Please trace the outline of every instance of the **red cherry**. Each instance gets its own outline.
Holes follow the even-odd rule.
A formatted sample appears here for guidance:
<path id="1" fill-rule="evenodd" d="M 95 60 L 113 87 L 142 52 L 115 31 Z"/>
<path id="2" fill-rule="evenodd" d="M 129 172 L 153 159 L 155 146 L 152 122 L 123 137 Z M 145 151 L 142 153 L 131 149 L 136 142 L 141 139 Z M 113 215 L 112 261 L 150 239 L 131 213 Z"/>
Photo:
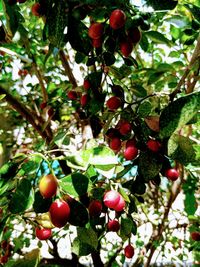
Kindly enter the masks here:
<path id="1" fill-rule="evenodd" d="M 41 228 L 37 227 L 35 230 L 35 234 L 38 239 L 41 240 L 46 240 L 50 238 L 52 234 L 52 230 L 50 229 L 45 228 Z"/>
<path id="2" fill-rule="evenodd" d="M 89 215 L 92 217 L 96 217 L 100 215 L 102 210 L 102 203 L 98 200 L 92 200 L 89 205 L 88 209 L 89 211 Z"/>
<path id="3" fill-rule="evenodd" d="M 137 147 L 136 146 L 136 141 L 133 137 L 132 139 L 127 140 L 126 144 L 126 148 L 127 148 L 131 146 Z"/>
<path id="4" fill-rule="evenodd" d="M 117 131 L 119 130 L 115 128 L 111 128 L 107 130 L 109 131 L 106 132 L 106 136 L 111 139 L 113 139 L 115 137 L 119 137 L 120 135 L 119 131 Z"/>
<path id="5" fill-rule="evenodd" d="M 57 178 L 54 175 L 50 174 L 48 175 L 43 176 L 39 183 L 39 188 L 41 195 L 45 198 L 51 198 L 56 195 L 58 184 Z"/>
<path id="6" fill-rule="evenodd" d="M 88 32 L 89 37 L 93 39 L 97 39 L 101 38 L 102 34 L 103 36 L 104 27 L 102 23 L 94 23 L 90 25 Z"/>
<path id="7" fill-rule="evenodd" d="M 115 110 L 119 108 L 121 106 L 121 102 L 120 98 L 116 97 L 117 96 L 112 96 L 112 97 L 108 99 L 106 103 L 107 107 L 111 110 Z"/>
<path id="8" fill-rule="evenodd" d="M 120 195 L 120 197 L 119 201 L 114 208 L 115 211 L 122 211 L 123 210 L 125 206 L 125 202 L 124 198 Z"/>
<path id="9" fill-rule="evenodd" d="M 117 9 L 113 11 L 110 16 L 109 21 L 110 27 L 115 30 L 118 29 L 122 28 L 125 24 L 126 20 L 126 15 L 122 10 L 118 9 Z"/>
<path id="10" fill-rule="evenodd" d="M 85 107 L 87 105 L 88 101 L 88 96 L 89 95 L 85 94 L 81 96 L 80 103 L 82 107 Z"/>
<path id="11" fill-rule="evenodd" d="M 109 208 L 115 208 L 115 207 L 119 201 L 120 199 L 120 195 L 117 191 L 111 190 L 109 191 L 107 191 L 104 195 L 103 199 L 104 205 L 108 207 Z"/>
<path id="12" fill-rule="evenodd" d="M 178 169 L 177 171 L 175 168 L 170 168 L 172 169 L 168 169 L 165 171 L 165 175 L 169 180 L 174 181 L 178 179 L 179 175 Z"/>
<path id="13" fill-rule="evenodd" d="M 132 43 L 136 44 L 137 43 L 141 40 L 141 34 L 140 30 L 136 27 L 131 27 L 133 28 L 130 28 L 128 32 L 128 36 Z"/>
<path id="14" fill-rule="evenodd" d="M 120 150 L 121 146 L 121 142 L 120 138 L 116 137 L 114 137 L 114 138 L 110 140 L 109 146 L 112 150 L 116 151 Z"/>
<path id="15" fill-rule="evenodd" d="M 40 3 L 36 3 L 32 5 L 31 11 L 34 16 L 40 16 L 41 14 L 41 7 Z"/>
<path id="16" fill-rule="evenodd" d="M 115 232 L 119 231 L 120 227 L 119 221 L 115 219 L 114 220 L 110 220 L 107 225 L 108 230 L 111 231 Z"/>
<path id="17" fill-rule="evenodd" d="M 119 127 L 119 131 L 122 135 L 126 135 L 131 132 L 132 127 L 130 123 L 127 121 L 122 121 L 121 123 L 120 121 Z"/>
<path id="18" fill-rule="evenodd" d="M 156 153 L 161 149 L 161 145 L 159 141 L 151 139 L 147 141 L 147 147 L 152 151 Z"/>
<path id="19" fill-rule="evenodd" d="M 40 104 L 40 107 L 43 111 L 44 107 L 45 109 L 47 105 L 47 102 L 43 102 Z"/>
<path id="20" fill-rule="evenodd" d="M 49 117 L 53 116 L 54 112 L 54 110 L 51 106 L 48 110 L 48 112 L 47 112 Z"/>
<path id="21" fill-rule="evenodd" d="M 90 84 L 89 80 L 85 79 L 87 80 L 84 80 L 83 85 L 84 89 L 87 90 L 91 88 L 91 84 Z M 97 40 L 98 40 L 98 39 L 97 38 Z"/>
<path id="22" fill-rule="evenodd" d="M 133 45 L 131 41 L 129 40 L 125 40 L 121 42 L 120 45 L 120 50 L 123 56 L 126 57 L 130 56 L 131 53 L 133 49 Z"/>
<path id="23" fill-rule="evenodd" d="M 138 149 L 134 146 L 131 146 L 127 147 L 124 151 L 124 156 L 126 160 L 132 160 L 136 158 L 138 154 Z"/>
<path id="24" fill-rule="evenodd" d="M 1 243 L 1 247 L 4 251 L 5 249 L 6 251 L 8 244 L 7 240 L 3 240 Z"/>
<path id="25" fill-rule="evenodd" d="M 72 90 L 70 90 L 67 95 L 70 100 L 76 100 L 78 96 L 76 91 Z"/>
<path id="26" fill-rule="evenodd" d="M 127 245 L 124 249 L 124 253 L 127 258 L 132 258 L 134 254 L 134 250 L 133 246 L 129 244 L 130 245 Z"/>
<path id="27" fill-rule="evenodd" d="M 60 199 L 56 200 L 51 204 L 49 211 L 51 220 L 51 221 L 55 227 L 61 228 L 61 227 L 65 226 L 68 221 L 70 214 L 70 209 L 69 205 L 63 200 Z"/>
<path id="28" fill-rule="evenodd" d="M 5 256 L 1 256 L 0 259 L 0 263 L 4 264 L 8 262 L 8 256 L 4 255 Z"/>
<path id="29" fill-rule="evenodd" d="M 196 241 L 200 241 L 200 232 L 191 232 L 191 236 L 192 240 Z"/>
<path id="30" fill-rule="evenodd" d="M 100 38 L 96 39 L 92 39 L 92 46 L 95 48 L 100 48 L 102 45 L 102 39 Z"/>

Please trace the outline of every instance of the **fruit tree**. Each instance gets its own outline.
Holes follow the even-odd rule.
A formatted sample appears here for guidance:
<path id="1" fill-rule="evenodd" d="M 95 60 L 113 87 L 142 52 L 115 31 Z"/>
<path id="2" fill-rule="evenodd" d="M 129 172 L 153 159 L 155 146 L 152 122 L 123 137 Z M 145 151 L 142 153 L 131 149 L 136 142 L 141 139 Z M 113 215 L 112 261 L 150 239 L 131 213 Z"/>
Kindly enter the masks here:
<path id="1" fill-rule="evenodd" d="M 187 263 L 199 264 L 200 260 L 199 241 L 200 232 L 198 216 L 199 191 L 200 134 L 199 130 L 200 84 L 200 0 L 139 0 L 135 1 L 131 0 L 0 0 L 0 191 L 0 266 L 23 266 L 148 266 L 152 264 Z"/>

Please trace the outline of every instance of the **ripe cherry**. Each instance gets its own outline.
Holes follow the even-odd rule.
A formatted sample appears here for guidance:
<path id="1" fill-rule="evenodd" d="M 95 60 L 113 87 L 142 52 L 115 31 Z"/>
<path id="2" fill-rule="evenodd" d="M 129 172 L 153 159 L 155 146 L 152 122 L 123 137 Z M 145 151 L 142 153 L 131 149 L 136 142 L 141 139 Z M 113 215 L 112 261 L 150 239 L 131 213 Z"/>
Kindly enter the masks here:
<path id="1" fill-rule="evenodd" d="M 81 106 L 84 107 L 87 105 L 88 101 L 88 96 L 89 95 L 85 94 L 81 96 L 80 101 Z"/>
<path id="2" fill-rule="evenodd" d="M 114 137 L 114 138 L 110 140 L 109 146 L 112 150 L 117 151 L 119 151 L 121 148 L 121 142 L 120 138 L 116 137 Z"/>
<path id="3" fill-rule="evenodd" d="M 131 146 L 127 147 L 124 151 L 124 156 L 126 160 L 132 160 L 136 158 L 138 154 L 138 149 L 134 146 Z"/>
<path id="4" fill-rule="evenodd" d="M 70 90 L 67 95 L 70 100 L 76 100 L 78 96 L 76 91 L 72 90 Z"/>
<path id="5" fill-rule="evenodd" d="M 0 258 L 0 263 L 4 264 L 8 262 L 8 256 L 6 255 L 2 256 Z"/>
<path id="6" fill-rule="evenodd" d="M 174 168 L 169 168 L 171 169 L 167 169 L 165 172 L 165 175 L 169 180 L 174 181 L 178 179 L 179 175 L 179 174 L 178 170 Z"/>
<path id="7" fill-rule="evenodd" d="M 124 198 L 120 195 L 120 198 L 117 204 L 115 205 L 114 210 L 117 211 L 122 211 L 123 210 L 125 206 L 125 202 Z"/>
<path id="8" fill-rule="evenodd" d="M 132 258 L 134 254 L 134 249 L 132 245 L 131 244 L 127 245 L 124 249 L 124 253 L 127 258 Z"/>
<path id="9" fill-rule="evenodd" d="M 121 101 L 119 97 L 113 96 L 112 97 L 108 99 L 106 103 L 107 107 L 111 110 L 115 110 L 119 108 L 121 105 Z"/>
<path id="10" fill-rule="evenodd" d="M 38 239 L 41 240 L 45 240 L 49 239 L 52 235 L 52 230 L 50 229 L 45 228 L 41 228 L 37 227 L 35 230 L 35 234 Z"/>
<path id="11" fill-rule="evenodd" d="M 96 23 L 98 22 L 91 24 L 89 28 L 88 33 L 89 37 L 93 39 L 97 39 L 101 38 L 102 34 L 103 36 L 104 27 L 102 23 Z"/>
<path id="12" fill-rule="evenodd" d="M 120 50 L 123 56 L 126 57 L 130 56 L 131 53 L 133 49 L 133 43 L 129 40 L 128 39 L 123 41 L 120 43 Z"/>
<path id="13" fill-rule="evenodd" d="M 191 236 L 192 240 L 196 241 L 200 241 L 200 232 L 191 232 Z"/>
<path id="14" fill-rule="evenodd" d="M 132 128 L 131 124 L 127 121 L 121 121 L 119 124 L 119 131 L 121 134 L 122 135 L 126 135 L 130 133 Z"/>
<path id="15" fill-rule="evenodd" d="M 112 208 L 114 209 L 117 204 L 118 203 L 120 199 L 120 195 L 117 191 L 111 190 L 109 191 L 107 191 L 104 195 L 103 199 L 104 205 L 108 207 L 108 208 Z"/>
<path id="16" fill-rule="evenodd" d="M 92 200 L 89 205 L 88 209 L 89 211 L 89 215 L 92 217 L 96 217 L 100 215 L 102 210 L 102 203 L 98 200 Z"/>
<path id="17" fill-rule="evenodd" d="M 68 221 L 70 214 L 70 209 L 69 205 L 65 201 L 61 199 L 56 199 L 51 205 L 49 211 L 50 216 L 51 220 L 51 221 L 55 227 L 61 228 L 61 227 L 65 226 Z"/>
<path id="18" fill-rule="evenodd" d="M 134 27 L 130 28 L 128 32 L 128 36 L 132 43 L 136 44 L 137 43 L 141 40 L 141 36 L 142 36 L 140 31 L 137 27 Z"/>
<path id="19" fill-rule="evenodd" d="M 6 249 L 8 245 L 8 241 L 7 240 L 3 240 L 1 243 L 1 247 L 3 250 L 7 250 Z"/>
<path id="20" fill-rule="evenodd" d="M 58 184 L 57 178 L 54 175 L 50 174 L 48 175 L 43 176 L 39 183 L 39 190 L 41 194 L 44 198 L 51 198 L 56 195 Z"/>
<path id="21" fill-rule="evenodd" d="M 110 16 L 109 21 L 110 27 L 115 30 L 118 29 L 122 28 L 125 24 L 126 20 L 126 15 L 122 10 L 118 9 L 117 9 L 113 11 Z"/>
<path id="22" fill-rule="evenodd" d="M 41 7 L 40 3 L 36 3 L 32 5 L 31 11 L 34 16 L 40 16 L 41 14 Z"/>
<path id="23" fill-rule="evenodd" d="M 84 80 L 83 85 L 84 89 L 87 90 L 91 88 L 91 84 L 90 84 L 89 80 L 85 79 L 87 80 Z M 97 40 L 98 40 L 98 39 L 97 38 Z"/>
<path id="24" fill-rule="evenodd" d="M 137 147 L 136 146 L 136 142 L 135 138 L 134 138 L 127 140 L 126 144 L 126 148 L 130 147 L 131 146 Z"/>
<path id="25" fill-rule="evenodd" d="M 115 232 L 119 231 L 120 227 L 119 221 L 115 219 L 114 220 L 110 220 L 107 225 L 108 230 L 111 231 Z"/>
<path id="26" fill-rule="evenodd" d="M 92 46 L 95 48 L 100 48 L 102 45 L 102 39 L 100 38 L 96 39 L 92 39 Z"/>
<path id="27" fill-rule="evenodd" d="M 50 107 L 47 112 L 49 117 L 52 117 L 54 113 L 54 109 L 51 107 Z"/>
<path id="28" fill-rule="evenodd" d="M 156 153 L 160 151 L 159 150 L 161 149 L 161 143 L 160 142 L 156 140 L 151 139 L 147 141 L 147 147 L 152 151 Z"/>
<path id="29" fill-rule="evenodd" d="M 120 133 L 119 133 L 118 129 L 114 128 L 112 128 L 108 129 L 108 131 L 106 132 L 106 136 L 111 139 L 113 139 L 115 137 L 120 137 Z"/>

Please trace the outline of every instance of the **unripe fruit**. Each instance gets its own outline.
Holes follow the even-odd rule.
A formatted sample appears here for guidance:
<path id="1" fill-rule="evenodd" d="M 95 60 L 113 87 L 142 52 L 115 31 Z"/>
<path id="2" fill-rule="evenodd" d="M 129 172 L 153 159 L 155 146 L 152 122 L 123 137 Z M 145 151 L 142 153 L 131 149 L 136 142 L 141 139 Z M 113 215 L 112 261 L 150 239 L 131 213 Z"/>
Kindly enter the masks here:
<path id="1" fill-rule="evenodd" d="M 165 175 L 169 180 L 174 181 L 178 179 L 179 175 L 178 169 L 177 171 L 175 168 L 169 168 L 171 169 L 167 169 L 165 172 Z"/>
<path id="2" fill-rule="evenodd" d="M 103 36 L 104 27 L 102 23 L 94 23 L 90 25 L 88 32 L 89 37 L 93 39 L 97 39 L 101 38 L 102 34 Z"/>
<path id="3" fill-rule="evenodd" d="M 38 226 L 35 230 L 35 234 L 38 239 L 41 240 L 45 240 L 49 239 L 52 235 L 52 230 L 50 229 L 42 228 L 38 228 Z"/>
<path id="4" fill-rule="evenodd" d="M 147 141 L 147 146 L 149 149 L 150 150 L 156 153 L 159 152 L 160 148 L 161 150 L 161 145 L 159 141 L 150 139 L 150 140 Z"/>
<path id="5" fill-rule="evenodd" d="M 51 197 L 55 196 L 57 190 L 58 184 L 57 178 L 54 175 L 50 174 L 48 175 L 43 176 L 39 183 L 39 190 L 41 194 L 44 198 L 53 198 Z"/>
<path id="6" fill-rule="evenodd" d="M 114 208 L 115 211 L 122 211 L 123 210 L 125 206 L 125 202 L 124 198 L 120 195 L 120 197 L 119 201 Z"/>
<path id="7" fill-rule="evenodd" d="M 128 36 L 132 43 L 136 44 L 137 43 L 141 40 L 141 34 L 140 30 L 136 27 L 132 27 L 134 28 L 130 28 L 128 32 Z"/>
<path id="8" fill-rule="evenodd" d="M 100 48 L 102 45 L 102 39 L 100 38 L 98 39 L 92 39 L 92 46 L 95 48 Z"/>
<path id="9" fill-rule="evenodd" d="M 120 150 L 121 146 L 121 142 L 120 138 L 116 137 L 114 137 L 114 138 L 110 140 L 109 146 L 112 150 L 116 151 Z"/>
<path id="10" fill-rule="evenodd" d="M 125 257 L 130 258 L 132 258 L 134 254 L 134 250 L 133 246 L 129 244 L 130 245 L 127 245 L 124 249 L 124 251 Z"/>
<path id="11" fill-rule="evenodd" d="M 89 215 L 92 217 L 96 217 L 100 215 L 102 210 L 102 203 L 98 200 L 92 200 L 89 205 L 88 209 L 89 211 Z"/>
<path id="12" fill-rule="evenodd" d="M 118 29 L 122 28 L 125 24 L 126 20 L 126 15 L 122 10 L 118 9 L 117 9 L 113 11 L 110 16 L 109 21 L 110 27 L 115 30 Z"/>
<path id="13" fill-rule="evenodd" d="M 91 84 L 90 84 L 89 80 L 85 79 L 87 80 L 84 80 L 83 85 L 84 89 L 87 90 L 91 88 Z M 97 40 L 98 40 L 98 39 L 97 38 Z"/>
<path id="14" fill-rule="evenodd" d="M 88 96 L 89 95 L 85 94 L 81 96 L 80 103 L 82 107 L 85 107 L 87 105 L 88 101 Z"/>
<path id="15" fill-rule="evenodd" d="M 124 121 L 120 122 L 119 128 L 119 132 L 123 135 L 126 135 L 131 132 L 132 127 L 131 124 L 127 121 Z"/>
<path id="16" fill-rule="evenodd" d="M 51 204 L 49 211 L 51 221 L 55 227 L 61 228 L 61 227 L 65 226 L 68 221 L 70 214 L 70 208 L 68 204 L 64 200 L 58 199 Z"/>
<path id="17" fill-rule="evenodd" d="M 47 102 L 43 102 L 40 104 L 40 107 L 43 111 L 44 107 L 45 109 L 47 105 Z"/>
<path id="18" fill-rule="evenodd" d="M 200 232 L 191 232 L 191 236 L 192 240 L 196 241 L 200 241 Z"/>
<path id="19" fill-rule="evenodd" d="M 31 11 L 34 16 L 40 16 L 41 14 L 41 7 L 40 3 L 36 3 L 32 5 Z"/>
<path id="20" fill-rule="evenodd" d="M 123 56 L 126 57 L 130 56 L 131 53 L 133 49 L 133 43 L 129 40 L 128 39 L 123 41 L 120 43 L 120 50 Z"/>
<path id="21" fill-rule="evenodd" d="M 115 219 L 114 220 L 110 220 L 107 225 L 108 230 L 111 231 L 115 232 L 119 231 L 120 227 L 119 221 Z"/>
<path id="22" fill-rule="evenodd" d="M 108 99 L 106 103 L 107 107 L 111 110 L 115 110 L 119 108 L 121 106 L 121 102 L 120 98 L 116 97 L 117 96 L 112 96 L 112 97 Z"/>
<path id="23" fill-rule="evenodd" d="M 119 201 L 120 199 L 120 195 L 117 191 L 111 190 L 109 191 L 107 191 L 104 195 L 103 199 L 104 205 L 108 207 L 109 208 L 115 208 L 115 207 Z"/>
<path id="24" fill-rule="evenodd" d="M 67 95 L 70 100 L 76 100 L 78 96 L 76 91 L 70 90 Z"/>
<path id="25" fill-rule="evenodd" d="M 132 160 L 136 158 L 138 154 L 138 150 L 137 148 L 133 146 L 131 146 L 127 147 L 124 151 L 124 156 L 126 160 Z"/>

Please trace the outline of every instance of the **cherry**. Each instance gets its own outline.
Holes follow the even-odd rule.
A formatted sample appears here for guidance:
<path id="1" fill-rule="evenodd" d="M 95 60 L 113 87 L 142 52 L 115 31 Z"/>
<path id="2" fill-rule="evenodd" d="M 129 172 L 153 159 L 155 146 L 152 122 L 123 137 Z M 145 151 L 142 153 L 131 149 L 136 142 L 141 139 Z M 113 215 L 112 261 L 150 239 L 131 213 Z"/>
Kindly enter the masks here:
<path id="1" fill-rule="evenodd" d="M 106 136 L 111 139 L 113 139 L 115 137 L 120 137 L 120 133 L 119 133 L 118 129 L 114 128 L 112 128 L 108 129 L 108 131 L 106 132 Z"/>
<path id="2" fill-rule="evenodd" d="M 57 178 L 54 175 L 50 174 L 48 175 L 43 176 L 39 183 L 39 190 L 41 194 L 44 198 L 51 198 L 56 195 L 58 184 Z"/>
<path id="3" fill-rule="evenodd" d="M 90 84 L 89 80 L 85 79 L 87 80 L 84 80 L 83 85 L 84 89 L 87 90 L 91 88 L 91 84 Z M 98 39 L 97 38 L 97 40 L 98 40 Z"/>
<path id="4" fill-rule="evenodd" d="M 47 102 L 42 102 L 40 105 L 40 107 L 42 110 L 47 107 Z"/>
<path id="5" fill-rule="evenodd" d="M 49 239 L 52 235 L 52 230 L 50 229 L 45 228 L 41 228 L 37 227 L 35 230 L 35 234 L 38 239 L 41 240 L 45 240 Z"/>
<path id="6" fill-rule="evenodd" d="M 125 206 L 125 202 L 124 198 L 120 195 L 120 198 L 118 202 L 114 208 L 115 211 L 122 211 L 123 210 Z"/>
<path id="7" fill-rule="evenodd" d="M 31 11 L 34 16 L 40 16 L 41 14 L 41 7 L 40 3 L 36 3 L 32 5 Z"/>
<path id="8" fill-rule="evenodd" d="M 3 240 L 1 243 L 1 247 L 4 251 L 5 249 L 6 251 L 8 244 L 7 240 Z"/>
<path id="9" fill-rule="evenodd" d="M 196 241 L 200 241 L 200 232 L 191 232 L 191 236 L 192 240 Z"/>
<path id="10" fill-rule="evenodd" d="M 78 96 L 76 91 L 72 90 L 70 90 L 67 95 L 70 100 L 76 100 Z"/>
<path id="11" fill-rule="evenodd" d="M 115 219 L 114 220 L 110 220 L 107 225 L 108 230 L 111 231 L 115 232 L 119 231 L 120 227 L 119 221 Z"/>
<path id="12" fill-rule="evenodd" d="M 136 146 L 136 141 L 133 137 L 132 139 L 127 140 L 126 144 L 126 148 L 127 148 L 131 146 L 137 147 Z"/>
<path id="13" fill-rule="evenodd" d="M 85 94 L 81 96 L 80 101 L 81 106 L 84 107 L 87 105 L 88 101 L 88 96 L 89 95 Z"/>
<path id="14" fill-rule="evenodd" d="M 89 211 L 89 215 L 92 217 L 96 217 L 100 215 L 102 210 L 102 203 L 98 200 L 92 200 L 89 205 L 88 209 Z"/>
<path id="15" fill-rule="evenodd" d="M 92 39 L 92 46 L 95 48 L 100 48 L 102 45 L 102 39 L 100 38 L 96 39 Z"/>
<path id="16" fill-rule="evenodd" d="M 110 27 L 115 30 L 118 29 L 122 28 L 125 24 L 126 20 L 126 15 L 122 10 L 118 9 L 117 9 L 113 11 L 110 16 L 109 21 Z"/>
<path id="17" fill-rule="evenodd" d="M 174 168 L 169 168 L 171 169 L 167 169 L 165 172 L 165 175 L 169 180 L 174 181 L 178 179 L 179 175 L 179 174 L 178 170 Z"/>
<path id="18" fill-rule="evenodd" d="M 52 117 L 54 113 L 54 110 L 51 106 L 48 110 L 48 112 L 47 112 L 49 117 Z"/>
<path id="19" fill-rule="evenodd" d="M 61 227 L 65 226 L 69 218 L 70 214 L 70 209 L 69 205 L 65 201 L 61 199 L 56 199 L 51 205 L 49 211 L 50 216 L 51 220 L 51 221 L 55 227 L 61 228 Z"/>
<path id="20" fill-rule="evenodd" d="M 91 24 L 89 28 L 88 33 L 89 37 L 93 39 L 97 39 L 101 38 L 102 34 L 103 36 L 104 27 L 102 23 L 96 23 L 98 22 Z"/>
<path id="21" fill-rule="evenodd" d="M 112 150 L 116 151 L 120 150 L 121 146 L 121 142 L 120 138 L 116 137 L 114 137 L 114 138 L 110 140 L 109 146 Z"/>
<path id="22" fill-rule="evenodd" d="M 127 245 L 124 249 L 124 253 L 127 258 L 132 258 L 134 254 L 134 249 L 132 245 L 131 244 Z"/>
<path id="23" fill-rule="evenodd" d="M 132 160 L 136 158 L 138 154 L 138 150 L 137 148 L 133 146 L 131 146 L 127 147 L 124 151 L 124 156 L 126 160 Z"/>
<path id="24" fill-rule="evenodd" d="M 118 203 L 120 199 L 120 195 L 117 191 L 111 190 L 109 191 L 107 191 L 104 195 L 103 199 L 104 205 L 108 207 L 108 208 L 112 208 L 114 209 L 117 204 Z"/>
<path id="25" fill-rule="evenodd" d="M 121 134 L 122 135 L 126 135 L 131 132 L 132 127 L 130 123 L 127 121 L 121 121 L 119 124 L 119 131 Z"/>
<path id="26" fill-rule="evenodd" d="M 120 43 L 120 49 L 123 56 L 126 57 L 130 56 L 131 53 L 133 49 L 133 43 L 129 40 L 128 39 L 123 41 Z"/>
<path id="27" fill-rule="evenodd" d="M 140 30 L 136 27 L 131 27 L 133 28 L 130 28 L 128 32 L 128 36 L 132 43 L 136 44 L 137 43 L 141 40 L 141 34 Z"/>
<path id="28" fill-rule="evenodd" d="M 161 149 L 161 143 L 160 142 L 156 140 L 151 139 L 147 141 L 147 147 L 152 151 L 156 153 L 160 151 L 159 150 Z"/>
<path id="29" fill-rule="evenodd" d="M 2 256 L 0 258 L 0 263 L 4 264 L 8 262 L 8 256 L 6 255 Z"/>
<path id="30" fill-rule="evenodd" d="M 119 108 L 121 105 L 121 101 L 119 97 L 113 96 L 112 97 L 108 99 L 106 103 L 107 107 L 111 110 L 115 110 Z"/>

